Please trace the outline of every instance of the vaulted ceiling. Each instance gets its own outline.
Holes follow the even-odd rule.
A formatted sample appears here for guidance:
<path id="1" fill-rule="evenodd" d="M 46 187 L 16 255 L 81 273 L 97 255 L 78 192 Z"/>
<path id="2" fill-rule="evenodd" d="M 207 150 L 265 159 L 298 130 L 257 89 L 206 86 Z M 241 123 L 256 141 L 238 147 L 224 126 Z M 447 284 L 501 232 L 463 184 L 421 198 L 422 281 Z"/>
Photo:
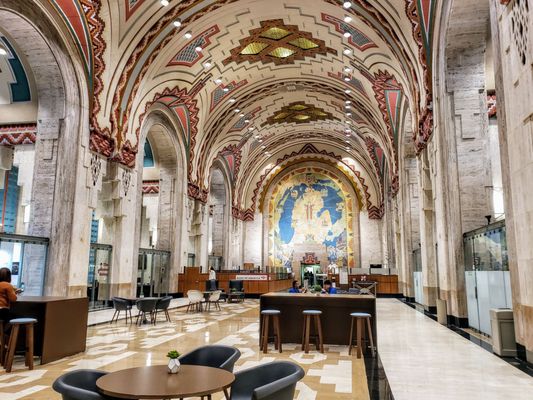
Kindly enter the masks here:
<path id="1" fill-rule="evenodd" d="M 317 160 L 335 165 L 358 184 L 368 208 L 379 218 L 384 193 L 397 191 L 399 146 L 405 131 L 416 132 L 414 142 L 419 150 L 431 132 L 431 36 L 437 1 L 427 0 L 357 0 L 350 2 L 331 0 L 191 0 L 162 2 L 158 0 L 53 0 L 53 4 L 75 34 L 93 90 L 91 125 L 91 149 L 129 167 L 134 167 L 137 152 L 143 149 L 142 122 L 155 106 L 164 107 L 178 122 L 183 145 L 187 147 L 190 194 L 204 198 L 209 186 L 209 171 L 215 160 L 224 161 L 232 181 L 234 216 L 246 219 L 255 211 L 258 191 L 284 164 L 307 160 Z"/>

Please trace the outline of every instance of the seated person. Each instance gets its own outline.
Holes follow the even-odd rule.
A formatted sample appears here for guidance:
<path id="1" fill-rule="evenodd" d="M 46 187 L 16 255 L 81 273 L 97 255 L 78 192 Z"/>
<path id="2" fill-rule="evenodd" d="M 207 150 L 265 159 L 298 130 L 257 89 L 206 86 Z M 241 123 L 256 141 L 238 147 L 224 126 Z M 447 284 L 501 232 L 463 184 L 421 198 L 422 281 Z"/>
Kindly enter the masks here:
<path id="1" fill-rule="evenodd" d="M 293 280 L 292 285 L 288 292 L 291 293 L 301 293 L 300 288 L 297 280 Z"/>
<path id="2" fill-rule="evenodd" d="M 324 280 L 324 286 L 322 292 L 322 293 L 335 294 L 337 293 L 337 289 L 336 288 L 332 286 L 332 282 L 330 280 L 326 280 L 325 282 Z"/>

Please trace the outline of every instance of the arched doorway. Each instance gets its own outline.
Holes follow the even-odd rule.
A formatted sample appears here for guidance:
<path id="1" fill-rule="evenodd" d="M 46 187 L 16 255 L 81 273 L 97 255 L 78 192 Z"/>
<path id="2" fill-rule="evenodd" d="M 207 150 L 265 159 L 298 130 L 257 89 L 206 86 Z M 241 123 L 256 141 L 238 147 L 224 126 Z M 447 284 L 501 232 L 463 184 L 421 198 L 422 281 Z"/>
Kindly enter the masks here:
<path id="1" fill-rule="evenodd" d="M 227 179 L 223 167 L 217 160 L 211 170 L 208 203 L 208 210 L 209 214 L 208 223 L 208 269 L 212 267 L 218 271 L 222 269 L 229 269 L 233 266 L 228 263 L 232 262 L 229 256 L 229 243 L 230 238 L 229 231 L 229 213 L 231 206 L 230 193 Z"/>

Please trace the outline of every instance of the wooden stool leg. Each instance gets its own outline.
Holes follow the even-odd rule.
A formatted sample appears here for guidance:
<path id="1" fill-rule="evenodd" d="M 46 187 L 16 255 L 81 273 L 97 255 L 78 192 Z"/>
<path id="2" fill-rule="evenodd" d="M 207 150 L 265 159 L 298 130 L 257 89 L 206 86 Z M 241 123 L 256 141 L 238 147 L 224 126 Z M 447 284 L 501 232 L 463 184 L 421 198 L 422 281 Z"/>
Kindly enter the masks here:
<path id="1" fill-rule="evenodd" d="M 260 337 L 260 351 L 263 351 L 264 334 L 265 322 L 265 316 L 263 315 L 260 316 L 261 320 L 261 324 Z"/>
<path id="2" fill-rule="evenodd" d="M 0 365 L 4 365 L 4 361 L 5 343 L 4 325 L 4 321 L 0 321 Z"/>
<path id="3" fill-rule="evenodd" d="M 309 345 L 310 327 L 311 317 L 307 315 L 306 314 L 305 321 L 306 319 L 305 332 L 305 353 L 307 354 L 309 351 Z"/>
<path id="4" fill-rule="evenodd" d="M 313 316 L 312 317 L 312 321 L 313 320 L 315 336 L 314 335 L 315 341 L 315 346 L 317 351 L 320 351 L 319 331 L 319 316 L 315 315 Z"/>
<path id="5" fill-rule="evenodd" d="M 302 345 L 301 350 L 304 351 L 305 349 L 305 331 L 306 321 L 306 317 L 304 314 L 303 318 L 302 335 Z"/>
<path id="6" fill-rule="evenodd" d="M 354 318 L 352 317 L 351 316 L 350 328 L 349 345 L 349 354 L 350 356 L 352 352 L 353 334 L 354 322 Z"/>
<path id="7" fill-rule="evenodd" d="M 280 331 L 279 316 L 277 315 L 275 315 L 275 325 L 276 337 L 277 347 L 279 351 L 279 353 L 282 353 L 282 345 Z"/>
<path id="8" fill-rule="evenodd" d="M 320 315 L 317 316 L 318 326 L 318 335 L 320 347 L 320 352 L 324 354 L 323 338 L 322 334 L 321 321 Z"/>
<path id="9" fill-rule="evenodd" d="M 361 358 L 361 354 L 362 346 L 361 342 L 362 326 L 361 322 L 362 322 L 361 318 L 357 317 L 356 333 L 357 339 L 357 357 L 358 359 Z"/>
<path id="10" fill-rule="evenodd" d="M 17 340 L 18 339 L 19 325 L 13 325 L 11 329 L 11 333 L 9 339 L 8 347 L 5 364 L 5 369 L 7 373 L 11 372 Z"/>
<path id="11" fill-rule="evenodd" d="M 269 317 L 267 314 L 265 317 L 265 322 L 264 324 L 265 328 L 263 340 L 263 353 L 267 354 L 268 344 L 269 325 Z"/>
<path id="12" fill-rule="evenodd" d="M 33 370 L 34 366 L 34 326 L 33 324 L 30 324 L 26 325 L 26 350 L 25 354 L 26 360 L 26 364 L 29 368 L 29 370 Z"/>
<path id="13" fill-rule="evenodd" d="M 368 335 L 371 348 L 372 356 L 375 357 L 375 351 L 374 347 L 372 331 L 370 318 L 366 318 L 368 331 Z"/>

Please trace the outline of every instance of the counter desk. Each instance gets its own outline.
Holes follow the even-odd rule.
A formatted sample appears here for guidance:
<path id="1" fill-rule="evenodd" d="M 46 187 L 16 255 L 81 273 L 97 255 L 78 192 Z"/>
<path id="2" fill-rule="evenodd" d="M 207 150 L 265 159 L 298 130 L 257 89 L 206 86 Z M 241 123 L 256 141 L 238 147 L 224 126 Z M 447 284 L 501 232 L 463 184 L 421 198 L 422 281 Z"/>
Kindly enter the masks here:
<path id="1" fill-rule="evenodd" d="M 269 309 L 275 309 L 281 311 L 280 320 L 282 343 L 301 343 L 303 327 L 303 311 L 309 309 L 322 310 L 321 321 L 324 344 L 348 345 L 350 332 L 350 324 L 351 320 L 350 313 L 355 312 L 365 312 L 371 314 L 372 330 L 374 345 L 377 346 L 376 299 L 374 295 L 324 294 L 319 294 L 268 293 L 260 296 L 260 310 Z"/>
<path id="2" fill-rule="evenodd" d="M 72 355 L 85 351 L 86 347 L 88 312 L 88 298 L 59 297 L 43 296 L 19 296 L 18 300 L 10 307 L 14 318 L 28 317 L 38 319 L 34 329 L 34 354 L 41 357 L 41 365 Z M 25 335 L 21 334 L 19 339 L 23 340 Z"/>

